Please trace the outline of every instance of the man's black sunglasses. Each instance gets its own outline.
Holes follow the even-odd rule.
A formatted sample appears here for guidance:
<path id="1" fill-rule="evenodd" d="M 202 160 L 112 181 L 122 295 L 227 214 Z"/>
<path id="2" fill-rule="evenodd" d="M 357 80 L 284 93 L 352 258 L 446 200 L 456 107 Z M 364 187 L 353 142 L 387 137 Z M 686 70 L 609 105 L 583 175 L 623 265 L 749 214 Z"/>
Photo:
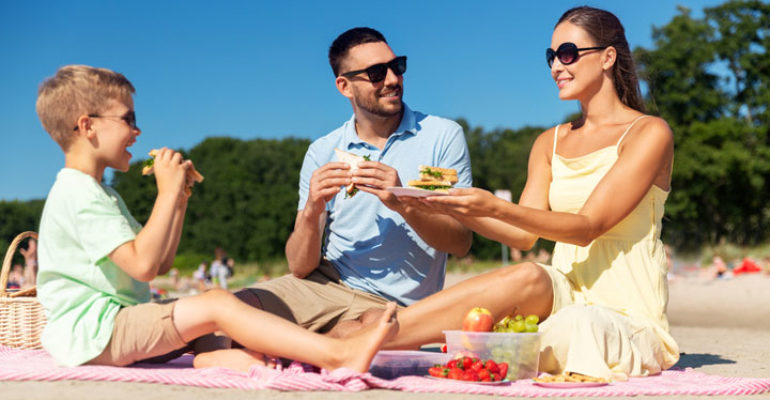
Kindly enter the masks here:
<path id="1" fill-rule="evenodd" d="M 136 117 L 134 111 L 129 111 L 122 116 L 108 116 L 96 114 L 89 114 L 88 117 L 93 118 L 119 118 L 126 122 L 132 129 L 138 129 L 136 122 Z M 73 130 L 76 131 L 80 128 L 76 125 Z"/>
<path id="2" fill-rule="evenodd" d="M 340 74 L 340 76 L 347 77 L 351 77 L 358 74 L 366 72 L 370 81 L 373 83 L 377 83 L 385 79 L 387 75 L 387 70 L 390 69 L 399 77 L 405 73 L 407 65 L 406 66 L 407 56 L 399 56 L 387 63 L 376 64 L 364 69 L 352 71 Z"/>
<path id="3" fill-rule="evenodd" d="M 591 50 L 604 49 L 610 46 L 602 46 L 594 47 L 578 48 L 574 43 L 566 42 L 559 46 L 557 50 L 549 48 L 546 49 L 546 58 L 549 68 L 551 68 L 555 58 L 558 57 L 561 64 L 566 65 L 572 64 L 578 60 L 579 54 L 580 51 Z"/>

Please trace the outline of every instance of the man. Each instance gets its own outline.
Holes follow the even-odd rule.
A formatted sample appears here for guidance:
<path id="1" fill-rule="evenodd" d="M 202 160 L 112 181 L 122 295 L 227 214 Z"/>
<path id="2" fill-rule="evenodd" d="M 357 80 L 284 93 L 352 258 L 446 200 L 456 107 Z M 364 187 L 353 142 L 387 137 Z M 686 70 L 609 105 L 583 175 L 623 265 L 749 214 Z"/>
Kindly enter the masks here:
<path id="1" fill-rule="evenodd" d="M 447 254 L 462 256 L 470 249 L 471 232 L 450 216 L 422 214 L 402 203 L 386 188 L 400 185 L 408 179 L 418 179 L 418 164 L 457 169 L 459 178 L 458 187 L 470 187 L 471 171 L 467 147 L 461 127 L 452 121 L 413 111 L 402 102 L 403 74 L 406 70 L 406 57 L 396 57 L 381 33 L 369 28 L 354 28 L 340 35 L 330 47 L 329 58 L 338 91 L 350 100 L 355 115 L 339 128 L 312 143 L 306 154 L 300 174 L 300 197 L 294 231 L 286 244 L 286 254 L 292 275 L 262 283 L 237 294 L 244 301 L 293 321 L 311 330 L 325 332 L 336 326 L 332 334 L 343 335 L 364 323 L 391 299 L 405 307 L 443 288 Z M 369 158 L 354 170 L 336 158 L 334 148 Z M 343 188 L 352 183 L 360 191 L 351 197 Z"/>

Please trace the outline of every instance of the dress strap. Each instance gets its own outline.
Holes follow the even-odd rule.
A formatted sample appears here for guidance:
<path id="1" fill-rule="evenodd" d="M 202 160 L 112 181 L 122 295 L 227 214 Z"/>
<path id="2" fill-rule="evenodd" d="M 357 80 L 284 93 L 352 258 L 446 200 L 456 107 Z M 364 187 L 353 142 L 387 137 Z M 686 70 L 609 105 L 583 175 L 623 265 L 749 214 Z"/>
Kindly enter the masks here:
<path id="1" fill-rule="evenodd" d="M 556 155 L 555 151 L 557 142 L 559 126 L 561 125 L 556 125 L 554 133 L 553 147 L 552 154 L 552 158 Z"/>
<path id="2" fill-rule="evenodd" d="M 638 117 L 627 127 L 627 128 L 620 138 L 616 144 L 618 147 L 626 135 L 637 122 L 642 119 L 649 116 L 650 115 L 642 115 Z"/>

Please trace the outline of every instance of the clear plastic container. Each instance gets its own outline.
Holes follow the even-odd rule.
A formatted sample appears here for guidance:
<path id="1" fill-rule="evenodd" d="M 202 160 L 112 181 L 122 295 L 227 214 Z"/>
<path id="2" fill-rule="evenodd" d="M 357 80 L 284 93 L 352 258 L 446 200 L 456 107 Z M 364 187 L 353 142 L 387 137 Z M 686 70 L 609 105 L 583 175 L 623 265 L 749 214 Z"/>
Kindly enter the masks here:
<path id="1" fill-rule="evenodd" d="M 443 365 L 452 358 L 448 355 L 444 353 L 421 351 L 398 351 L 382 350 L 377 353 L 371 363 L 369 372 L 373 375 L 385 379 L 392 379 L 408 375 L 424 376 L 428 374 L 428 368 L 432 367 L 437 364 Z"/>
<path id="2" fill-rule="evenodd" d="M 509 366 L 507 377 L 508 380 L 529 379 L 536 377 L 538 372 L 539 360 L 540 337 L 539 333 L 506 333 L 484 332 L 470 332 L 456 330 L 452 331 L 444 331 L 447 345 L 447 353 L 451 358 L 460 353 L 464 355 L 474 356 L 484 360 L 492 359 L 496 362 L 507 362 Z"/>

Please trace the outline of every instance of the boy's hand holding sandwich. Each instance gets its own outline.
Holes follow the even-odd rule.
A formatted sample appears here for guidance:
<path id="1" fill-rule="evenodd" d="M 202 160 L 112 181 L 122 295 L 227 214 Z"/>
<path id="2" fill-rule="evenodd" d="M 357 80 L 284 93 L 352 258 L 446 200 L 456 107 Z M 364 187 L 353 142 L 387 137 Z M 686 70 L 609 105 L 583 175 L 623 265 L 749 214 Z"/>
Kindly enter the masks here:
<path id="1" fill-rule="evenodd" d="M 191 160 L 183 160 L 181 154 L 165 147 L 159 150 L 155 149 L 148 152 L 151 158 L 146 161 L 142 171 L 142 175 L 148 175 L 155 174 L 158 187 L 159 193 L 163 193 L 166 189 L 173 190 L 177 188 L 183 190 L 188 198 L 191 194 L 191 188 L 195 182 L 201 183 L 204 178 L 195 168 Z"/>

